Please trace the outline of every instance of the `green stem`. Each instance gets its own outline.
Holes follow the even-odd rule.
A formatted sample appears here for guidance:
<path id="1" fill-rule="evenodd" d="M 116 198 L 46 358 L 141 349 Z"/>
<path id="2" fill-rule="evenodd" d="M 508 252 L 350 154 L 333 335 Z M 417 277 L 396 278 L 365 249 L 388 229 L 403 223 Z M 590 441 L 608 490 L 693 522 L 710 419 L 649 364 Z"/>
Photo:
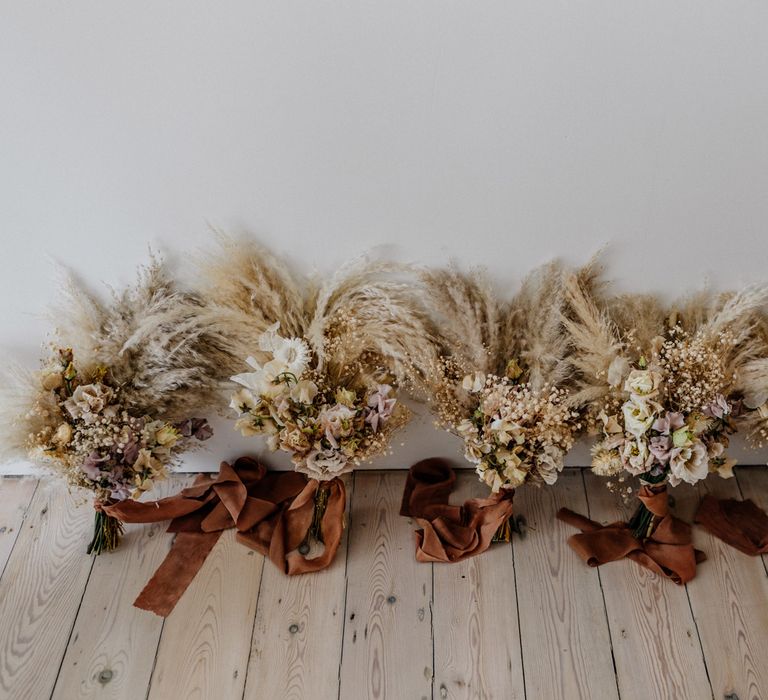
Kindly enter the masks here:
<path id="1" fill-rule="evenodd" d="M 492 539 L 492 543 L 503 542 L 507 543 L 511 542 L 514 525 L 513 517 L 505 519 L 501 526 L 497 530 Z"/>
<path id="2" fill-rule="evenodd" d="M 108 515 L 103 510 L 96 510 L 94 522 L 94 533 L 93 538 L 87 549 L 87 554 L 92 554 L 99 555 L 105 551 L 113 551 L 117 548 L 120 538 L 123 533 L 123 524 L 117 519 Z"/>
<path id="3" fill-rule="evenodd" d="M 322 533 L 322 520 L 328 503 L 329 495 L 329 489 L 326 482 L 321 482 L 315 494 L 314 501 L 313 519 L 307 534 L 308 537 L 312 537 L 319 542 L 323 542 Z"/>
<path id="4" fill-rule="evenodd" d="M 659 519 L 649 510 L 641 500 L 637 508 L 628 524 L 635 538 L 643 542 L 650 538 L 655 530 Z M 659 492 L 666 489 L 666 475 L 662 474 L 653 478 L 646 474 L 641 476 L 641 482 L 650 487 L 655 491 Z"/>

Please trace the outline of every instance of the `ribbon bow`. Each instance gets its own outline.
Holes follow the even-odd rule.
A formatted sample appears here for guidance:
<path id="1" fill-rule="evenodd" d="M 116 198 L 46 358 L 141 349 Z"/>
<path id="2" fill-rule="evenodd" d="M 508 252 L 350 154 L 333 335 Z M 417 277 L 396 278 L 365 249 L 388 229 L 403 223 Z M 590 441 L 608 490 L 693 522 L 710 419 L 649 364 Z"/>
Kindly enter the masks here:
<path id="1" fill-rule="evenodd" d="M 203 564 L 224 530 L 236 527 L 239 542 L 264 554 L 288 576 L 321 570 L 332 562 L 341 541 L 345 506 L 345 487 L 339 478 L 322 484 L 296 472 L 268 472 L 264 466 L 246 456 L 230 464 L 222 462 L 218 476 L 199 475 L 193 484 L 176 495 L 151 502 L 123 501 L 102 506 L 107 514 L 127 523 L 149 523 L 172 519 L 167 531 L 177 533 L 170 551 L 133 605 L 165 617 L 170 613 Z M 320 528 L 325 549 L 319 556 L 307 560 L 297 549 L 304 540 L 313 518 L 315 494 L 319 488 L 328 488 L 329 497 Z"/>
<path id="2" fill-rule="evenodd" d="M 480 554 L 488 549 L 498 529 L 513 515 L 513 490 L 503 490 L 486 498 L 469 499 L 462 505 L 449 505 L 449 498 L 455 486 L 456 478 L 454 471 L 444 460 L 434 458 L 421 461 L 411 467 L 406 482 L 400 511 L 400 515 L 414 518 L 421 529 L 416 531 L 416 559 L 421 562 L 456 562 Z"/>
<path id="3" fill-rule="evenodd" d="M 567 542 L 589 566 L 595 567 L 608 562 L 628 558 L 660 575 L 671 579 L 677 584 L 684 584 L 695 576 L 697 564 L 706 559 L 705 553 L 693 548 L 691 537 L 691 526 L 670 514 L 666 488 L 656 491 L 646 485 L 638 491 L 638 497 L 650 512 L 660 520 L 651 534 L 646 540 L 637 540 L 626 522 L 616 522 L 604 526 L 563 507 L 557 514 L 558 519 L 580 529 L 583 533 L 570 536 Z"/>

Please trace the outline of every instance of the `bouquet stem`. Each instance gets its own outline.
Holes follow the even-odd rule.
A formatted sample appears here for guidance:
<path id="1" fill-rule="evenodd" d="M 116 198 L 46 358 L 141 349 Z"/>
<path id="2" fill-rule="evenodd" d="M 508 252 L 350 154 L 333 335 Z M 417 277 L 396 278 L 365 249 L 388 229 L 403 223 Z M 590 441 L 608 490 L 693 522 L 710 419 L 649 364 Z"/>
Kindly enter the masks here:
<path id="1" fill-rule="evenodd" d="M 98 555 L 105 551 L 113 551 L 117 548 L 120 538 L 123 533 L 123 525 L 119 520 L 107 514 L 102 510 L 97 508 L 94 521 L 94 533 L 93 538 L 87 549 L 87 553 Z"/>
<path id="2" fill-rule="evenodd" d="M 497 530 L 492 539 L 492 543 L 503 542 L 507 543 L 511 542 L 513 533 L 515 526 L 513 518 L 507 518 Z"/>
<path id="3" fill-rule="evenodd" d="M 650 538 L 655 530 L 660 519 L 649 510 L 641 500 L 628 524 L 635 538 L 642 542 Z M 667 490 L 666 482 L 661 481 L 654 482 L 648 482 L 648 486 L 656 493 L 660 493 Z"/>
<path id="4" fill-rule="evenodd" d="M 514 532 L 523 538 L 525 535 L 526 519 L 521 515 L 513 516 L 508 517 L 497 530 L 491 542 L 494 543 L 501 542 L 510 543 Z"/>
<path id="5" fill-rule="evenodd" d="M 329 498 L 329 488 L 325 482 L 321 482 L 314 496 L 314 506 L 312 522 L 308 531 L 308 537 L 312 537 L 319 542 L 323 542 L 321 525 L 323 516 L 327 506 Z"/>

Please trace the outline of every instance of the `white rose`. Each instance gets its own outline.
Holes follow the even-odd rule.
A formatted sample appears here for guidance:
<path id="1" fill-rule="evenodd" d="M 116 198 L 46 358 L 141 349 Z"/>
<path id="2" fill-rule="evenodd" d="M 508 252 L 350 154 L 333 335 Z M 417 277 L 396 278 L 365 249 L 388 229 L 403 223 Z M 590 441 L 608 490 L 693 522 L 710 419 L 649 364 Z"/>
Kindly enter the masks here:
<path id="1" fill-rule="evenodd" d="M 625 391 L 629 392 L 633 396 L 644 398 L 650 398 L 658 394 L 659 389 L 662 377 L 657 371 L 647 370 L 632 370 L 626 380 L 624 386 Z"/>
<path id="2" fill-rule="evenodd" d="M 697 440 L 691 446 L 672 449 L 670 456 L 670 483 L 675 487 L 681 480 L 692 485 L 707 476 L 709 471 L 708 466 L 707 449 L 701 441 Z"/>
<path id="3" fill-rule="evenodd" d="M 348 459 L 343 453 L 338 450 L 332 449 L 326 450 L 312 450 L 298 467 L 298 470 L 304 473 L 311 478 L 319 480 L 329 480 L 343 473 L 347 470 Z"/>
<path id="4" fill-rule="evenodd" d="M 655 419 L 655 417 L 652 406 L 648 402 L 634 398 L 624 403 L 622 410 L 624 420 L 625 430 L 637 438 L 641 437 L 649 430 Z"/>

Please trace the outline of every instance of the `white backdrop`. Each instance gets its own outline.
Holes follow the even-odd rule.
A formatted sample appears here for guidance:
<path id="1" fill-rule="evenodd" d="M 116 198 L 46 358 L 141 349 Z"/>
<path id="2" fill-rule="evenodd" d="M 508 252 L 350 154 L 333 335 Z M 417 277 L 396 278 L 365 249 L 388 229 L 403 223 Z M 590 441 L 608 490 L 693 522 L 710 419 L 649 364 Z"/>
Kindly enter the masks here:
<path id="1" fill-rule="evenodd" d="M 724 288 L 760 280 L 766 265 L 764 227 L 768 211 L 768 4 L 757 0 L 624 2 L 389 0 L 385 2 L 236 1 L 6 2 L 0 4 L 0 204 L 4 264 L 0 282 L 0 343 L 5 357 L 35 363 L 46 325 L 37 317 L 57 292 L 52 260 L 64 263 L 95 285 L 127 283 L 151 243 L 177 263 L 207 242 L 210 226 L 251 233 L 309 270 L 329 271 L 348 257 L 383 243 L 397 257 L 438 264 L 454 257 L 467 264 L 485 263 L 499 283 L 513 285 L 527 269 L 556 255 L 580 263 L 605 244 L 617 288 L 676 294 L 705 283 Z M 422 420 L 380 465 L 407 466 L 419 456 L 453 453 L 453 444 Z M 238 442 L 225 422 L 207 451 L 191 457 L 186 466 L 215 468 L 217 460 L 255 447 L 252 442 Z"/>

